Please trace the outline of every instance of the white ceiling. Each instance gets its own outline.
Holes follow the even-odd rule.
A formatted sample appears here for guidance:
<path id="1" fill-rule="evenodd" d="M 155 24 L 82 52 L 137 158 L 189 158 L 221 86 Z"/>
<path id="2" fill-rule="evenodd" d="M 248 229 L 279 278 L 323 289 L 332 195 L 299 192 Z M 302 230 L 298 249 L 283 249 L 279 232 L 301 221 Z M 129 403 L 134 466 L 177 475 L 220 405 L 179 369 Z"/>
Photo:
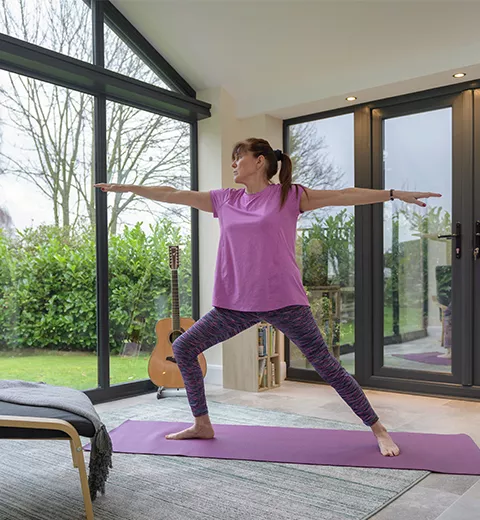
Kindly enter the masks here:
<path id="1" fill-rule="evenodd" d="M 237 115 L 241 118 L 265 113 L 284 118 L 346 106 L 345 96 L 352 94 L 361 102 L 453 83 L 452 73 L 458 70 L 469 72 L 465 80 L 480 78 L 480 1 L 432 0 L 428 1 L 388 0 L 379 1 L 227 0 L 111 0 L 114 4 L 184 78 L 198 91 L 222 85 L 237 101 Z"/>

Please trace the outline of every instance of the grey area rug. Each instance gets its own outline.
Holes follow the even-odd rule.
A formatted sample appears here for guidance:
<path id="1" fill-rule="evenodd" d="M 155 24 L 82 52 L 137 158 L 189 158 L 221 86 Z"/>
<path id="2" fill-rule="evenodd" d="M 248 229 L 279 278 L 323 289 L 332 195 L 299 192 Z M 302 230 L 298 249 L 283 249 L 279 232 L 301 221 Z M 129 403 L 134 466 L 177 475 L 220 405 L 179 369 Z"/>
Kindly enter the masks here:
<path id="1" fill-rule="evenodd" d="M 427 476 L 429 472 L 382 469 L 354 468 L 146 455 L 114 454 L 112 471 L 106 487 L 106 494 L 94 502 L 95 520 L 365 520 Z M 77 470 L 72 467 L 68 443 L 57 441 L 26 441 L 0 440 L 0 520 L 77 520 L 85 518 Z M 289 413 L 218 403 L 209 401 L 212 423 L 310 427 L 357 430 L 360 426 Z M 117 426 L 127 419 L 148 420 L 191 421 L 190 409 L 185 398 L 174 397 L 158 400 L 152 393 L 152 403 L 115 409 L 100 415 L 109 429 Z M 89 455 L 86 451 L 85 456 L 87 465 Z"/>

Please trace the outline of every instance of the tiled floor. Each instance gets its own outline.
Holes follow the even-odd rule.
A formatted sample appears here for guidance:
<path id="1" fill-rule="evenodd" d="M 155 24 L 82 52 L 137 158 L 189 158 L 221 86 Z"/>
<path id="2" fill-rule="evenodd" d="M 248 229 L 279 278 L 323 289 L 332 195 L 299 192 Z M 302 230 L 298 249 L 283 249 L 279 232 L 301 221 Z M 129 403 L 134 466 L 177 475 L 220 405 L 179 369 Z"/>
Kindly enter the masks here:
<path id="1" fill-rule="evenodd" d="M 405 431 L 435 433 L 467 433 L 480 445 L 480 402 L 475 402 L 426 397 L 366 390 L 366 394 L 386 427 Z M 372 518 L 378 520 L 480 520 L 480 477 L 432 474 Z M 212 400 L 233 404 L 291 412 L 329 419 L 360 424 L 358 419 L 338 396 L 334 390 L 328 386 L 285 381 L 280 388 L 260 393 L 253 393 L 224 389 L 219 386 L 207 385 L 207 397 Z M 125 406 L 126 400 L 96 405 L 99 412 L 119 406 Z M 128 399 L 128 404 L 148 402 L 155 398 L 154 393 L 144 396 Z"/>

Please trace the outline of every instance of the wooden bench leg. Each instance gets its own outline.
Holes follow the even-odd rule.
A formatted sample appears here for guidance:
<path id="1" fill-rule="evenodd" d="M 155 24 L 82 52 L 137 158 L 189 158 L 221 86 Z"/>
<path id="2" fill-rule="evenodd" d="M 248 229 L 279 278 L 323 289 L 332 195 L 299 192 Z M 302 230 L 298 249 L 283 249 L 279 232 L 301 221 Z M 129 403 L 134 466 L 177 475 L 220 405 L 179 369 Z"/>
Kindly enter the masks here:
<path id="1" fill-rule="evenodd" d="M 72 457 L 73 467 L 76 468 L 78 467 L 77 463 L 76 450 L 73 440 L 73 439 L 70 438 L 69 441 L 70 444 Z"/>
<path id="2" fill-rule="evenodd" d="M 80 479 L 86 515 L 87 520 L 94 520 L 93 510 L 85 464 L 84 454 L 79 435 L 75 428 L 68 422 L 58 419 L 28 417 L 6 416 L 0 416 L 0 427 L 6 427 L 32 429 L 41 429 L 56 430 L 64 432 L 68 435 L 68 439 L 70 443 L 73 466 L 79 470 Z M 66 437 L 51 437 L 51 439 L 66 440 Z"/>
<path id="3" fill-rule="evenodd" d="M 87 474 L 86 470 L 83 449 L 79 438 L 77 434 L 77 439 L 71 438 L 70 444 L 71 442 L 73 464 L 75 468 L 78 468 L 86 515 L 87 520 L 94 520 L 93 509 L 91 500 Z"/>

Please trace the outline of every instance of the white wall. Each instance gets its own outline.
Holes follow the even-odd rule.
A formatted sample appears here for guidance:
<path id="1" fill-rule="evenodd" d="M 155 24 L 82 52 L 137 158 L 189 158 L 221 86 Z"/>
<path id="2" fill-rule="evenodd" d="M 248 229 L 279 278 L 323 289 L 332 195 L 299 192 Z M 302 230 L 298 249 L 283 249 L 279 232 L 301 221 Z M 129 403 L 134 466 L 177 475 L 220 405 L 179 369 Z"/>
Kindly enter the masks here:
<path id="1" fill-rule="evenodd" d="M 199 123 L 199 191 L 206 191 L 222 188 L 242 188 L 243 185 L 234 184 L 231 162 L 231 153 L 233 145 L 239 140 L 249 137 L 257 137 L 267 139 L 274 148 L 282 148 L 282 120 L 266 115 L 240 120 L 236 118 L 236 108 L 234 99 L 223 88 L 216 88 L 198 92 L 198 99 L 211 103 L 212 107 L 211 111 L 212 117 Z M 200 317 L 212 310 L 212 298 L 215 266 L 219 237 L 219 222 L 210 213 L 200 212 L 199 221 L 200 287 Z M 205 352 L 208 368 L 205 382 L 222 385 L 222 344 L 218 344 Z M 278 178 L 273 179 L 278 183 Z"/>

